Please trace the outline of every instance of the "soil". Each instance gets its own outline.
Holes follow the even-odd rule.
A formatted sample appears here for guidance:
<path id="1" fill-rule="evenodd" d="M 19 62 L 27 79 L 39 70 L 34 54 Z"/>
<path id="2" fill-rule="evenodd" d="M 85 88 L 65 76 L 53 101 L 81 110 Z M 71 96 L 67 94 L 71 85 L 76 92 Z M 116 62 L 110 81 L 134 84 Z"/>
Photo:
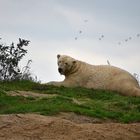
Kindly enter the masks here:
<path id="1" fill-rule="evenodd" d="M 55 116 L 45 116 L 37 114 L 16 114 L 4 115 L 0 115 L 0 140 L 140 140 L 140 123 L 123 124 L 109 121 L 101 120 L 96 118 L 92 118 L 80 115 L 77 115 L 73 113 L 63 113 L 63 112 Z M 27 93 L 33 96 L 32 93 Z"/>
<path id="2" fill-rule="evenodd" d="M 0 140 L 139 140 L 140 138 L 140 123 L 127 124 L 115 123 L 98 123 L 90 122 L 90 119 L 83 116 L 77 116 L 75 116 L 72 112 L 73 120 L 69 120 L 68 118 L 71 118 L 71 113 L 62 114 L 64 115 L 52 116 L 44 116 L 36 114 L 16 114 L 4 115 L 0 115 Z M 78 117 L 80 118 L 77 122 Z"/>
<path id="3" fill-rule="evenodd" d="M 59 96 L 56 94 L 46 94 L 36 93 L 29 91 L 10 91 L 6 93 L 11 96 L 20 96 L 27 97 L 40 98 L 38 99 L 43 98 L 50 98 L 55 96 Z"/>

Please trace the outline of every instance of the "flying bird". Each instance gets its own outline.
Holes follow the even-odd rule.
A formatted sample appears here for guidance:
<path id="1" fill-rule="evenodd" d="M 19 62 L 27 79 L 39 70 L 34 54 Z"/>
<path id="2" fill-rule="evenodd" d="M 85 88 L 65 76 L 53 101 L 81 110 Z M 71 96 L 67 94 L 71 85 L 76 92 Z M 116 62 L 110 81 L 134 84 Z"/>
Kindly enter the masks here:
<path id="1" fill-rule="evenodd" d="M 121 42 L 118 42 L 118 45 L 121 45 Z"/>
<path id="2" fill-rule="evenodd" d="M 101 35 L 101 38 L 104 38 L 104 35 Z"/>
<path id="3" fill-rule="evenodd" d="M 140 37 L 140 34 L 137 34 L 137 37 Z"/>
<path id="4" fill-rule="evenodd" d="M 80 34 L 83 32 L 80 30 L 79 33 Z"/>
<path id="5" fill-rule="evenodd" d="M 84 22 L 88 22 L 87 18 L 86 20 L 85 18 Z"/>

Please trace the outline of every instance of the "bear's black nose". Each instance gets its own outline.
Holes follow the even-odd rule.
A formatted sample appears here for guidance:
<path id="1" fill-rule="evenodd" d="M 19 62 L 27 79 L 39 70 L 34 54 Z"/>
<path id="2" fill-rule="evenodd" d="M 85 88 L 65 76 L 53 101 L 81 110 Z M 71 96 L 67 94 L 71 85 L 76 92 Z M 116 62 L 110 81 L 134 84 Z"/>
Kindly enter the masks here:
<path id="1" fill-rule="evenodd" d="M 62 73 L 62 69 L 60 68 L 58 68 L 59 73 Z"/>

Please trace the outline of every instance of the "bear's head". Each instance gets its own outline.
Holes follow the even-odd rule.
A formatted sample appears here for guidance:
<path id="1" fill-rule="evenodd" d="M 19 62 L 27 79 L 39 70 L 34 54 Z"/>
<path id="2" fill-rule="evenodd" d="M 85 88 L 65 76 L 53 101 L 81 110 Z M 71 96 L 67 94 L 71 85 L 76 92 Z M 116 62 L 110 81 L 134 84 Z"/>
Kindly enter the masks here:
<path id="1" fill-rule="evenodd" d="M 74 69 L 76 62 L 77 61 L 73 58 L 69 56 L 63 55 L 58 54 L 57 56 L 57 60 L 58 68 L 59 73 L 66 76 L 72 73 Z"/>

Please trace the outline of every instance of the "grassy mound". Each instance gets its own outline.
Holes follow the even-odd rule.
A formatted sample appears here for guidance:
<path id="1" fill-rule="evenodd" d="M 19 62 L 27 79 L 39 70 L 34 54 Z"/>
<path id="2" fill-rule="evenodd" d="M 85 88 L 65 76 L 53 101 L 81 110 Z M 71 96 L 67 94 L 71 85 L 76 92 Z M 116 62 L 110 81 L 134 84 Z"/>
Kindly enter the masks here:
<path id="1" fill-rule="evenodd" d="M 29 113 L 33 112 L 42 114 L 47 115 L 52 115 L 56 114 L 60 112 L 75 112 L 75 113 L 93 117 L 104 119 L 109 119 L 127 123 L 134 122 L 140 122 L 140 97 L 130 97 L 122 96 L 115 92 L 102 90 L 95 90 L 83 88 L 77 87 L 79 88 L 72 88 L 58 87 L 42 85 L 41 84 L 28 81 L 15 81 L 13 82 L 0 82 L 0 114 L 21 113 Z M 47 94 L 55 94 L 59 96 L 54 96 L 51 98 L 35 98 L 31 97 L 15 96 L 15 97 L 7 95 L 7 92 L 12 91 L 21 91 L 19 90 L 26 91 L 30 91 L 34 92 L 34 94 L 38 93 Z"/>

